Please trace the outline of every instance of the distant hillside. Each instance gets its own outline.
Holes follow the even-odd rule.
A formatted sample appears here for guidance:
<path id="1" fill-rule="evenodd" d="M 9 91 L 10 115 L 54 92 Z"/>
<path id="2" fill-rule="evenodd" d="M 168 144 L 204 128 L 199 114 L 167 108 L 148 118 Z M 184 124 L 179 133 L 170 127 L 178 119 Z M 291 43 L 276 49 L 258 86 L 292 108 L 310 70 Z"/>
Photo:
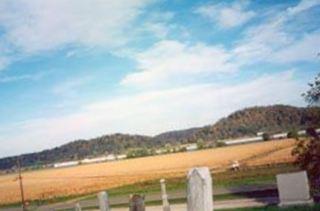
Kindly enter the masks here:
<path id="1" fill-rule="evenodd" d="M 71 142 L 62 146 L 36 153 L 26 154 L 21 157 L 23 166 L 30 166 L 46 164 L 62 161 L 82 159 L 86 157 L 92 157 L 112 153 L 119 154 L 126 153 L 128 149 L 141 148 L 155 149 L 168 144 L 174 145 L 184 143 L 196 142 L 200 139 L 207 141 L 216 141 L 222 139 L 234 138 L 248 136 L 255 136 L 257 132 L 262 132 L 275 133 L 297 129 L 304 129 L 308 127 L 320 127 L 320 107 L 304 108 L 299 108 L 290 106 L 278 105 L 273 106 L 268 106 L 247 108 L 233 113 L 227 117 L 216 122 L 215 124 L 199 128 L 193 128 L 185 130 L 174 131 L 163 133 L 153 137 L 146 136 L 121 134 L 105 135 L 100 137 L 87 140 L 79 140 Z M 15 166 L 17 157 L 11 157 L 0 159 L 0 169 L 9 169 Z"/>
<path id="2" fill-rule="evenodd" d="M 189 128 L 191 129 L 172 131 L 162 133 L 153 137 L 153 141 L 160 145 L 162 144 L 179 142 L 180 143 L 187 142 L 187 140 L 194 136 L 197 132 L 201 130 L 203 128 Z"/>
<path id="3" fill-rule="evenodd" d="M 61 146 L 52 149 L 34 153 L 26 154 L 22 155 L 21 158 L 22 165 L 26 166 L 48 164 L 56 162 L 74 160 L 82 159 L 87 157 L 91 157 L 108 154 L 109 153 L 123 153 L 126 149 L 140 147 L 152 147 L 152 141 L 151 137 L 137 135 L 117 134 L 107 135 L 87 140 L 77 140 Z M 14 165 L 15 167 L 17 156 L 0 159 L 0 169 L 7 169 L 12 168 Z"/>
<path id="4" fill-rule="evenodd" d="M 259 132 L 276 133 L 293 130 L 304 129 L 308 127 L 320 127 L 320 107 L 315 107 L 299 108 L 291 106 L 279 105 L 275 105 L 273 106 L 269 106 L 253 107 L 234 112 L 227 117 L 219 120 L 214 125 L 205 127 L 197 132 L 195 135 L 196 138 L 202 138 L 206 140 L 215 140 L 241 137 L 248 136 L 255 136 Z"/>

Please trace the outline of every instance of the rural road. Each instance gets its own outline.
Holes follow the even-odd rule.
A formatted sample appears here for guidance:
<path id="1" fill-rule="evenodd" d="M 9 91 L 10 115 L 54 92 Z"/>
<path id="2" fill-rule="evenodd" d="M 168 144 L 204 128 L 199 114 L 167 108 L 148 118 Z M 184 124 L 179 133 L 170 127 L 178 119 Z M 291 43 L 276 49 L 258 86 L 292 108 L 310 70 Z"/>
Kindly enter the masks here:
<path id="1" fill-rule="evenodd" d="M 254 186 L 250 185 L 237 187 L 224 188 L 220 187 L 214 187 L 214 198 L 218 195 L 230 194 L 239 195 L 240 199 L 229 201 L 231 200 L 219 200 L 215 201 L 215 206 L 219 206 L 229 208 L 226 206 L 230 205 L 233 207 L 237 206 L 241 207 L 246 206 L 264 206 L 268 204 L 276 203 L 277 199 L 276 194 L 276 184 L 269 184 L 265 185 Z M 92 207 L 97 206 L 98 202 L 97 199 L 93 199 L 83 200 L 75 199 L 69 201 L 41 206 L 32 210 L 42 211 L 55 210 L 73 208 L 76 202 L 80 202 L 81 207 Z M 113 205 L 125 204 L 128 203 L 129 197 L 121 196 L 116 197 L 110 197 L 110 204 Z M 173 191 L 169 192 L 169 199 L 179 199 L 187 197 L 185 191 Z M 161 197 L 160 193 L 151 193 L 146 196 L 146 202 L 151 201 L 160 201 Z M 185 210 L 185 205 L 181 204 L 173 205 L 173 210 Z M 146 209 L 152 211 L 159 210 L 160 206 L 151 206 Z M 20 208 L 9 208 L 5 209 L 0 209 L 0 210 L 13 211 L 20 211 Z M 119 210 L 117 211 L 128 210 L 123 208 L 114 208 L 111 210 Z"/>

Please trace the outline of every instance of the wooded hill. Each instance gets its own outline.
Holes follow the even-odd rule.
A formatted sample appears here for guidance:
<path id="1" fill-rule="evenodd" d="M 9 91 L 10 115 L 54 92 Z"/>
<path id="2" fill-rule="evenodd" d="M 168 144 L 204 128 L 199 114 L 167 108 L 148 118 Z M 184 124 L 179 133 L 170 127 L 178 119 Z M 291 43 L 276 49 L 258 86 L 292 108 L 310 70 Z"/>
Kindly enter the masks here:
<path id="1" fill-rule="evenodd" d="M 244 109 L 233 113 L 227 117 L 221 119 L 214 124 L 198 128 L 193 128 L 185 130 L 174 131 L 163 133 L 153 137 L 137 135 L 119 134 L 106 135 L 87 140 L 77 140 L 55 148 L 39 152 L 22 155 L 21 160 L 23 166 L 33 166 L 53 163 L 56 162 L 82 159 L 88 157 L 93 157 L 110 153 L 117 154 L 127 153 L 129 149 L 140 148 L 156 149 L 168 145 L 177 145 L 185 143 L 194 143 L 201 139 L 205 141 L 215 141 L 223 139 L 236 138 L 248 136 L 255 136 L 257 132 L 276 133 L 295 130 L 304 129 L 308 127 L 320 127 L 320 107 L 303 108 L 281 105 L 275 105 L 273 106 L 253 107 Z M 0 159 L 0 170 L 9 169 L 13 168 L 16 164 L 17 156 Z"/>

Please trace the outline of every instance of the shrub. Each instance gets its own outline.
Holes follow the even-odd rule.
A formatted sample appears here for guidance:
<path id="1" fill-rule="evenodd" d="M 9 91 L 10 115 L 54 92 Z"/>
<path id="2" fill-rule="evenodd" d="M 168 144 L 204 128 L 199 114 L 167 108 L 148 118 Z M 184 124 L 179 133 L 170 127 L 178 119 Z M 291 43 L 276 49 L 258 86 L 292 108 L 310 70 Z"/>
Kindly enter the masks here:
<path id="1" fill-rule="evenodd" d="M 296 130 L 292 131 L 289 131 L 287 135 L 287 138 L 292 138 L 298 140 L 299 136 Z"/>
<path id="2" fill-rule="evenodd" d="M 270 140 L 270 135 L 267 133 L 263 133 L 263 135 L 262 136 L 264 141 L 266 141 Z"/>

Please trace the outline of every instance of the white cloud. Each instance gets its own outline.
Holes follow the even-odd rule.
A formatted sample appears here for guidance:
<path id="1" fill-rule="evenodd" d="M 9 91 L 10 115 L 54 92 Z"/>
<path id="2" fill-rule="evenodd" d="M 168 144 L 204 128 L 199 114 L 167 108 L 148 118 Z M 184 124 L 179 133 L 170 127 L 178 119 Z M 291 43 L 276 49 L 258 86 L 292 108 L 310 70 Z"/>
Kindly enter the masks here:
<path id="1" fill-rule="evenodd" d="M 320 0 L 301 0 L 296 6 L 288 8 L 287 11 L 289 15 L 294 15 L 305 11 L 309 9 L 318 5 L 320 5 Z"/>
<path id="2" fill-rule="evenodd" d="M 94 103 L 84 106 L 81 110 L 69 115 L 63 115 L 52 118 L 45 118 L 26 121 L 12 126 L 1 127 L 0 140 L 3 146 L 0 150 L 0 156 L 25 152 L 30 152 L 56 146 L 78 138 L 85 138 L 94 137 L 98 135 L 116 132 L 147 134 L 152 135 L 164 131 L 211 124 L 218 119 L 237 109 L 249 106 L 284 103 L 282 104 L 302 105 L 302 100 L 300 94 L 305 90 L 297 81 L 293 80 L 292 71 L 269 75 L 265 75 L 248 82 L 238 84 L 219 86 L 208 84 L 198 85 L 159 91 L 146 92 L 129 96 L 123 96 L 109 100 Z M 6 149 L 5 146 L 11 146 Z"/>
<path id="3" fill-rule="evenodd" d="M 0 83 L 9 83 L 23 80 L 26 81 L 36 81 L 42 78 L 45 74 L 46 73 L 37 73 L 35 74 L 28 74 L 12 76 L 6 76 L 0 77 Z"/>
<path id="4" fill-rule="evenodd" d="M 243 39 L 239 41 L 236 45 L 232 50 L 232 52 L 238 62 L 242 64 L 249 64 L 267 60 L 275 51 L 287 45 L 292 43 L 294 39 L 287 33 L 283 29 L 284 18 L 280 16 L 276 16 L 278 17 L 272 18 L 261 24 L 251 27 L 245 31 L 245 35 Z"/>
<path id="5" fill-rule="evenodd" d="M 169 40 L 165 40 L 157 43 L 149 49 L 141 53 L 134 55 L 135 61 L 136 59 L 138 72 L 132 73 L 126 76 L 122 81 L 122 85 L 132 85 L 140 87 L 156 86 L 160 84 L 164 84 L 175 81 L 183 80 L 190 76 L 195 77 L 200 74 L 206 74 L 230 72 L 236 70 L 237 67 L 230 63 L 230 56 L 221 46 L 212 46 L 201 44 L 190 45 L 176 41 Z"/>
<path id="6" fill-rule="evenodd" d="M 304 36 L 298 36 L 301 34 L 292 33 L 286 29 L 289 23 L 294 25 L 295 19 L 299 13 L 306 11 L 320 4 L 320 1 L 305 1 L 303 0 L 295 6 L 281 12 L 277 11 L 277 14 L 272 13 L 260 24 L 252 26 L 245 31 L 243 39 L 237 42 L 236 46 L 232 49 L 232 53 L 235 57 L 236 62 L 240 64 L 250 64 L 262 61 L 267 61 L 273 63 L 285 63 L 301 61 L 310 61 L 315 59 L 318 51 L 319 51 L 319 31 L 306 32 Z M 298 28 L 301 26 L 293 26 L 292 27 Z"/>
<path id="7" fill-rule="evenodd" d="M 215 4 L 205 5 L 198 8 L 197 7 L 196 13 L 198 13 L 205 17 L 210 19 L 210 20 L 218 23 L 221 27 L 226 28 L 230 28 L 242 25 L 249 21 L 251 19 L 255 16 L 255 12 L 247 10 L 248 3 L 244 1 L 240 1 L 242 2 L 236 2 L 231 5 L 221 4 Z"/>
<path id="8" fill-rule="evenodd" d="M 318 59 L 317 56 L 320 51 L 319 42 L 320 44 L 320 32 L 313 32 L 315 33 L 306 34 L 304 37 L 288 46 L 278 51 L 273 54 L 271 59 L 279 62 L 284 63 L 302 61 L 313 61 L 317 59 Z"/>
<path id="9" fill-rule="evenodd" d="M 10 59 L 9 58 L 4 56 L 2 58 L 0 55 L 0 71 L 5 69 L 10 63 Z"/>
<path id="10" fill-rule="evenodd" d="M 157 22 L 149 22 L 144 25 L 145 29 L 145 30 L 150 32 L 155 36 L 159 38 L 165 38 L 169 33 L 171 26 L 166 24 L 167 23 Z"/>
<path id="11" fill-rule="evenodd" d="M 20 51 L 30 53 L 60 48 L 66 45 L 72 45 L 90 47 L 102 46 L 113 47 L 124 44 L 129 38 L 126 33 L 133 21 L 138 17 L 142 10 L 151 0 L 132 0 L 128 1 L 124 0 L 109 1 L 93 0 L 50 0 L 46 1 L 40 0 L 3 0 L 0 4 L 0 26 L 3 27 L 5 35 L 2 41 L 10 43 Z"/>

